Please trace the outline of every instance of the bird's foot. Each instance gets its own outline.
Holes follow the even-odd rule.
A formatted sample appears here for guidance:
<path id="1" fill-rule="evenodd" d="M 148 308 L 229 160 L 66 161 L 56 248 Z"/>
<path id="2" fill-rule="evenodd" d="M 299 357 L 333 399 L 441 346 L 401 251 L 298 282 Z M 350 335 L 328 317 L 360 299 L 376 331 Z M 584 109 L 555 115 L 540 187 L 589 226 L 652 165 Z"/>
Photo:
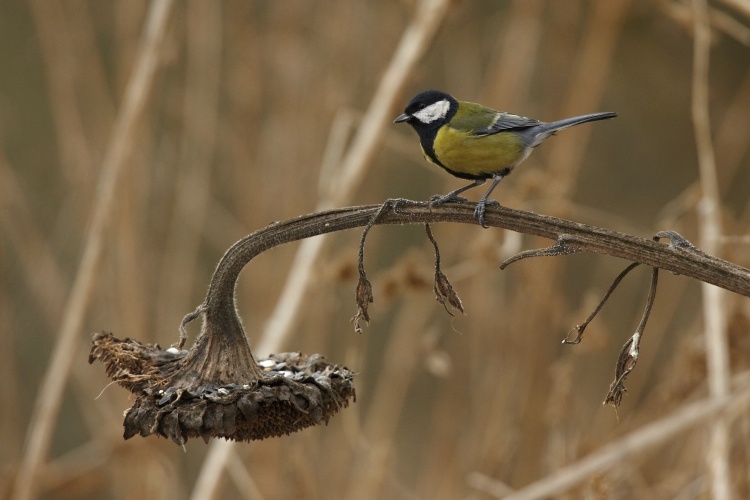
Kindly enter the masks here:
<path id="1" fill-rule="evenodd" d="M 485 225 L 484 215 L 486 206 L 491 206 L 495 205 L 499 206 L 499 202 L 496 200 L 492 200 L 480 199 L 476 207 L 474 212 L 474 216 L 482 227 L 486 229 L 489 227 Z"/>
<path id="2" fill-rule="evenodd" d="M 449 193 L 445 195 L 434 195 L 430 198 L 429 203 L 430 208 L 443 204 L 447 202 L 465 202 L 469 200 L 464 197 L 458 196 L 452 193 Z"/>

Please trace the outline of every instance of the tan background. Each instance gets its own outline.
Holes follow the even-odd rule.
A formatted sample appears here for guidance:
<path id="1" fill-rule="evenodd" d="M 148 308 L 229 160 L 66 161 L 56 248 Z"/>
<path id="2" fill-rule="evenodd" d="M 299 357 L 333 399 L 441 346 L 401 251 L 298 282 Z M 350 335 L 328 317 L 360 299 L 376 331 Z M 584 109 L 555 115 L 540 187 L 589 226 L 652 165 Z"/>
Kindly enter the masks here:
<path id="1" fill-rule="evenodd" d="M 550 242 L 471 226 L 440 225 L 432 229 L 441 246 L 444 270 L 463 299 L 467 314 L 452 319 L 432 297 L 432 251 L 420 227 L 374 228 L 367 249 L 367 264 L 375 295 L 371 325 L 361 336 L 352 333 L 357 231 L 333 235 L 314 266 L 313 280 L 282 349 L 322 353 L 357 372 L 358 401 L 324 426 L 279 439 L 239 444 L 217 491 L 252 498 L 491 498 L 486 486 L 520 488 L 707 394 L 702 293 L 698 283 L 663 273 L 639 364 L 626 384 L 629 390 L 618 412 L 600 405 L 612 380 L 617 352 L 638 324 L 647 294 L 649 270 L 637 269 L 626 280 L 577 347 L 559 344 L 567 331 L 585 318 L 626 262 L 591 254 L 525 261 L 499 272 L 498 263 L 513 252 Z M 59 414 L 52 418 L 48 459 L 39 461 L 33 487 L 47 498 L 182 498 L 190 495 L 210 447 L 191 440 L 184 451 L 163 438 L 122 440 L 121 414 L 131 403 L 128 392 L 113 385 L 96 398 L 108 382 L 102 366 L 86 364 L 91 332 L 101 330 L 166 346 L 177 340 L 179 320 L 202 301 L 212 270 L 226 248 L 242 236 L 269 223 L 313 211 L 338 175 L 333 129 L 354 133 L 415 11 L 415 2 L 280 2 L 244 1 L 175 3 L 163 34 L 165 45 L 117 183 L 88 302 L 75 335 L 72 370 L 52 375 L 65 381 Z M 618 111 L 619 118 L 564 131 L 545 144 L 494 192 L 503 205 L 572 219 L 646 237 L 670 228 L 699 244 L 698 203 L 701 191 L 692 114 L 694 42 L 690 1 L 467 1 L 452 2 L 423 58 L 409 67 L 394 103 L 381 102 L 392 120 L 416 91 L 437 87 L 461 98 L 546 121 L 596 111 Z M 145 1 L 38 1 L 0 3 L 0 497 L 9 494 L 23 460 L 39 402 L 48 398 L 40 389 L 72 306 L 69 301 L 97 206 L 95 193 L 149 7 Z M 709 78 L 710 125 L 714 141 L 724 238 L 714 241 L 722 258 L 750 267 L 750 47 L 750 11 L 710 1 L 714 23 Z M 708 497 L 707 426 L 698 426 L 585 479 L 570 498 Z M 378 203 L 391 196 L 424 200 L 463 184 L 421 160 L 416 134 L 406 126 L 387 125 L 358 189 L 341 195 L 351 204 Z M 298 244 L 271 250 L 246 267 L 238 285 L 238 306 L 253 346 L 277 302 Z M 750 303 L 726 293 L 720 315 L 727 320 L 733 374 L 750 366 Z M 731 423 L 728 450 L 732 486 L 741 497 L 750 496 L 750 423 L 746 411 Z"/>

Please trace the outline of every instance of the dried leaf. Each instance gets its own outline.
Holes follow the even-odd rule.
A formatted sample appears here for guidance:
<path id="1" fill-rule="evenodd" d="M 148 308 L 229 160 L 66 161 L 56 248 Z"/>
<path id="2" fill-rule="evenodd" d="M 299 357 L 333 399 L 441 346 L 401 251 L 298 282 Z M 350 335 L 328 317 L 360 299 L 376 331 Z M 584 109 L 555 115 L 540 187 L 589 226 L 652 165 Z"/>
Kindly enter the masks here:
<path id="1" fill-rule="evenodd" d="M 372 291 L 372 287 L 369 281 L 363 273 L 360 274 L 356 290 L 356 301 L 358 309 L 356 315 L 350 320 L 354 323 L 355 333 L 362 333 L 360 325 L 360 321 L 364 321 L 368 326 L 370 318 L 368 311 L 369 304 L 374 302 Z"/>
<path id="2" fill-rule="evenodd" d="M 618 357 L 616 368 L 615 380 L 611 385 L 608 393 L 603 403 L 618 407 L 626 390 L 624 382 L 627 377 L 634 368 L 640 353 L 640 344 L 655 299 L 658 282 L 658 268 L 653 268 L 651 281 L 645 309 L 636 331 L 624 345 Z"/>
<path id="3" fill-rule="evenodd" d="M 464 313 L 462 303 L 458 295 L 454 290 L 450 282 L 441 269 L 440 265 L 441 261 L 438 244 L 432 234 L 431 229 L 429 224 L 425 224 L 426 233 L 433 246 L 435 255 L 435 268 L 434 285 L 433 289 L 436 296 L 436 300 L 442 304 L 448 314 L 454 316 L 446 304 L 446 302 L 456 309 Z"/>
<path id="4" fill-rule="evenodd" d="M 436 300 L 442 304 L 448 314 L 455 316 L 448 308 L 447 304 L 450 304 L 453 308 L 459 310 L 462 314 L 464 311 L 460 298 L 454 290 L 448 279 L 439 268 L 436 268 L 434 290 L 436 296 Z"/>
<path id="5" fill-rule="evenodd" d="M 622 398 L 627 390 L 624 385 L 624 381 L 636 365 L 639 353 L 641 333 L 637 331 L 633 335 L 624 345 L 620 352 L 616 366 L 615 380 L 611 385 L 606 397 L 604 403 L 612 406 L 619 407 L 621 403 Z"/>

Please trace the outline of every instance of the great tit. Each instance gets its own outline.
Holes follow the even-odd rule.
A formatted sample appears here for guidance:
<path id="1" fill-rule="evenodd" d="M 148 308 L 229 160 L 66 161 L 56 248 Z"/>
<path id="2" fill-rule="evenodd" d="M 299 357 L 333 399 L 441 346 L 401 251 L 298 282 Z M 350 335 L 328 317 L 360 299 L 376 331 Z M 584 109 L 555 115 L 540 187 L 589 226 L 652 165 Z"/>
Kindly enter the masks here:
<path id="1" fill-rule="evenodd" d="M 529 156 L 533 149 L 557 131 L 583 123 L 617 117 L 615 112 L 603 112 L 584 115 L 547 123 L 517 115 L 494 110 L 475 103 L 459 101 L 447 93 L 436 90 L 427 90 L 413 97 L 402 114 L 395 119 L 394 123 L 407 122 L 418 133 L 423 154 L 426 160 L 437 165 L 456 177 L 474 180 L 471 184 L 455 190 L 445 195 L 436 195 L 431 198 L 431 207 L 450 201 L 468 201 L 457 195 L 471 188 L 484 184 L 487 179 L 493 179 L 490 188 L 478 202 L 473 215 L 485 229 L 484 214 L 486 205 L 499 203 L 488 198 L 500 181 Z"/>

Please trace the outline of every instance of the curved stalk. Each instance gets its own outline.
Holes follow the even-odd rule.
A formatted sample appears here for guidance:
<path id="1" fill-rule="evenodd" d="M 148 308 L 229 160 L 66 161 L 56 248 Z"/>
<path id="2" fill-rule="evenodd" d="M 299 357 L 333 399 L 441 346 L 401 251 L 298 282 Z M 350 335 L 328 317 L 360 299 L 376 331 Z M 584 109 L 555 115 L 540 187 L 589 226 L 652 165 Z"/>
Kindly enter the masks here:
<path id="1" fill-rule="evenodd" d="M 196 344 L 171 382 L 179 386 L 228 383 L 239 378 L 252 381 L 263 376 L 255 362 L 235 305 L 235 286 L 242 270 L 253 257 L 275 246 L 327 233 L 366 226 L 377 216 L 376 224 L 415 224 L 440 222 L 477 223 L 473 217 L 473 204 L 451 203 L 431 208 L 426 203 L 403 200 L 387 201 L 388 206 L 376 205 L 350 207 L 323 211 L 272 224 L 245 237 L 230 247 L 218 264 L 211 280 L 205 301 L 195 312 L 186 316 L 183 324 L 202 314 L 205 321 Z M 663 269 L 721 287 L 742 295 L 750 296 L 750 271 L 734 264 L 703 253 L 691 245 L 664 245 L 651 240 L 566 220 L 502 207 L 491 207 L 486 213 L 486 224 L 492 226 L 562 241 L 569 252 L 590 252 L 609 255 Z"/>

